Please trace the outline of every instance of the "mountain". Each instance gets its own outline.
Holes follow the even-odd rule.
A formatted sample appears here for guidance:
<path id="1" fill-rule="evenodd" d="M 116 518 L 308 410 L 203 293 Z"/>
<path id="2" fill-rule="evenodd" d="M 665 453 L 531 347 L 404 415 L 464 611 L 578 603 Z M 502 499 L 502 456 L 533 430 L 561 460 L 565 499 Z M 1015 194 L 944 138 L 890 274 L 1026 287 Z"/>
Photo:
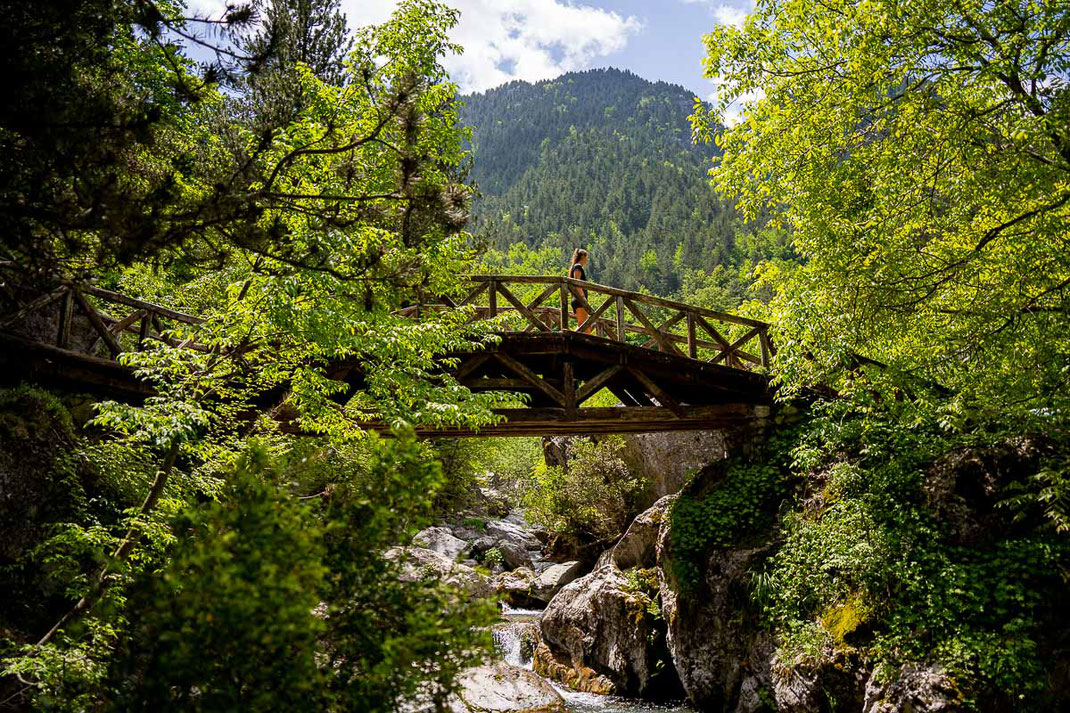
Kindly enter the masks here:
<path id="1" fill-rule="evenodd" d="M 472 150 L 474 161 L 471 176 L 483 195 L 474 204 L 477 233 L 501 251 L 518 242 L 534 248 L 551 247 L 560 251 L 561 271 L 573 247 L 590 248 L 593 280 L 630 289 L 646 289 L 662 295 L 679 291 L 688 270 L 712 271 L 719 265 L 736 265 L 745 257 L 736 237 L 748 230 L 728 202 L 715 195 L 707 174 L 717 147 L 692 143 L 689 121 L 695 95 L 681 86 L 645 80 L 627 71 L 600 69 L 566 74 L 552 80 L 535 83 L 516 81 L 488 91 L 464 97 L 463 121 L 473 127 Z"/>

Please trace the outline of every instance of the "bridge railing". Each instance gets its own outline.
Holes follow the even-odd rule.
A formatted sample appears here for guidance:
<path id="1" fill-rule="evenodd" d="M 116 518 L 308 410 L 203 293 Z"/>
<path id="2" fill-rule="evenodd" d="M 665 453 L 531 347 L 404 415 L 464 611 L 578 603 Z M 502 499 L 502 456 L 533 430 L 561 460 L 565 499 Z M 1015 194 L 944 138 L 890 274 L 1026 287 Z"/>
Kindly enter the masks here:
<path id="1" fill-rule="evenodd" d="M 471 288 L 462 299 L 439 298 L 403 309 L 401 314 L 416 315 L 423 309 L 472 307 L 474 320 L 489 319 L 505 314 L 515 314 L 519 332 L 589 331 L 596 336 L 739 369 L 768 366 L 774 353 L 767 323 L 658 297 L 560 276 L 479 275 L 468 277 Z M 577 324 L 571 305 L 573 300 L 587 310 L 588 316 L 582 324 Z"/>
<path id="2" fill-rule="evenodd" d="M 11 309 L 0 314 L 0 331 L 23 335 L 36 341 L 92 356 L 105 356 L 114 359 L 125 351 L 141 350 L 152 341 L 162 342 L 176 347 L 207 351 L 207 347 L 190 339 L 180 340 L 171 335 L 180 325 L 195 326 L 203 323 L 203 319 L 91 285 L 64 282 L 55 288 L 21 305 L 8 284 L 4 284 L 7 300 Z"/>

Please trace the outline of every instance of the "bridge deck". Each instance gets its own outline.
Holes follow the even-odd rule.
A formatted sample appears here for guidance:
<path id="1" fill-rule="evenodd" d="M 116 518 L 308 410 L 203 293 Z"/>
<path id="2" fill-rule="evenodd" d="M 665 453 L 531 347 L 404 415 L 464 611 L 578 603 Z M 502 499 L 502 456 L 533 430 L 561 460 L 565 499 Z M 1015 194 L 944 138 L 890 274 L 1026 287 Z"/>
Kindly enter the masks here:
<path id="1" fill-rule="evenodd" d="M 421 434 L 447 436 L 588 434 L 708 429 L 734 425 L 765 417 L 772 401 L 768 377 L 749 368 L 767 363 L 772 350 L 764 323 L 562 277 L 473 277 L 474 289 L 460 304 L 448 299 L 405 309 L 416 318 L 422 309 L 471 308 L 474 319 L 508 318 L 509 312 L 522 320 L 492 348 L 453 355 L 459 362 L 452 372 L 461 384 L 475 391 L 508 391 L 516 394 L 526 407 L 499 410 L 505 421 L 475 434 L 461 429 L 421 430 Z M 153 340 L 193 349 L 204 348 L 192 341 L 179 343 L 168 334 L 167 323 L 200 324 L 199 318 L 90 286 L 63 285 L 26 303 L 17 302 L 0 314 L 0 381 L 11 383 L 27 379 L 110 398 L 137 402 L 154 391 L 115 359 L 123 351 Z M 568 300 L 577 284 L 590 291 L 579 299 L 590 307 L 592 335 L 569 330 Z M 360 363 L 336 363 L 329 375 L 359 390 L 364 380 Z M 583 405 L 605 390 L 614 396 L 618 406 Z M 560 295 L 559 306 L 549 308 L 542 303 L 551 295 Z M 600 305 L 590 305 L 596 294 L 606 295 Z M 41 333 L 57 335 L 54 340 L 39 338 Z M 365 426 L 379 430 L 382 425 L 368 421 Z M 134 311 L 122 318 L 117 308 Z M 497 306 L 499 295 L 509 306 Z"/>

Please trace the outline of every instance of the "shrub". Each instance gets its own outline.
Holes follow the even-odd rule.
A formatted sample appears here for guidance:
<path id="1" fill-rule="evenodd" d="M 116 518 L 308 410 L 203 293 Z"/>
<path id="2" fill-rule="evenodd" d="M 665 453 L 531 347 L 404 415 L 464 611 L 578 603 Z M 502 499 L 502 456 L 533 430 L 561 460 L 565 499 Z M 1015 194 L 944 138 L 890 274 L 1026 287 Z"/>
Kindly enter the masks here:
<path id="1" fill-rule="evenodd" d="M 630 473 L 621 456 L 624 446 L 624 439 L 618 436 L 597 442 L 573 441 L 567 469 L 540 463 L 535 467 L 524 502 L 533 521 L 549 530 L 588 539 L 601 540 L 615 537 L 623 531 L 640 508 L 648 491 L 649 483 L 641 476 Z"/>

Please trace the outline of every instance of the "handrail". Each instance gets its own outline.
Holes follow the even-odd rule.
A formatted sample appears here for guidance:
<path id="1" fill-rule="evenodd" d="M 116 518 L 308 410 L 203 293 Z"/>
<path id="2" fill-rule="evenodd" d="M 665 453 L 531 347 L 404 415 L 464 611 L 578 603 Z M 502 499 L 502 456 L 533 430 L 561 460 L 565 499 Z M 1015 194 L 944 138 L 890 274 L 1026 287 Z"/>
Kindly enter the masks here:
<path id="1" fill-rule="evenodd" d="M 567 332 L 575 318 L 570 306 L 574 299 L 586 309 L 589 317 L 575 328 L 596 336 L 737 369 L 768 367 L 775 352 L 767 323 L 672 300 L 562 276 L 516 275 L 473 275 L 465 278 L 472 287 L 460 302 L 443 296 L 398 310 L 400 315 L 419 316 L 421 309 L 472 309 L 472 320 L 492 319 L 503 313 L 517 313 L 526 323 L 519 332 Z M 203 324 L 204 319 L 91 285 L 62 281 L 57 288 L 0 317 L 0 331 L 25 321 L 28 316 L 59 302 L 59 310 L 55 346 L 66 350 L 72 347 L 72 325 L 75 306 L 83 313 L 95 335 L 90 337 L 86 353 L 92 354 L 104 346 L 113 358 L 128 349 L 142 350 L 148 341 L 158 341 L 172 346 L 207 351 L 207 347 L 188 338 L 182 341 L 168 334 L 162 319 L 193 326 Z M 135 310 L 124 317 L 114 316 L 98 308 L 90 298 Z M 543 287 L 534 297 L 518 288 Z M 556 306 L 542 304 L 556 296 Z"/>
<path id="2" fill-rule="evenodd" d="M 769 324 L 756 320 L 663 298 L 562 276 L 488 274 L 467 276 L 467 280 L 473 287 L 460 302 L 447 298 L 432 298 L 432 302 L 411 306 L 400 311 L 404 315 L 418 315 L 422 308 L 441 309 L 472 308 L 474 320 L 490 319 L 504 313 L 518 313 L 528 323 L 521 331 L 567 331 L 573 316 L 570 306 L 574 299 L 586 309 L 588 317 L 584 323 L 575 327 L 577 331 L 594 330 L 597 335 L 619 342 L 627 342 L 629 336 L 642 335 L 648 338 L 640 346 L 740 369 L 748 369 L 755 365 L 768 367 L 775 352 L 769 336 Z M 545 287 L 538 295 L 522 301 L 514 292 L 521 293 L 518 287 Z M 558 306 L 543 306 L 556 292 L 558 296 Z M 653 309 L 668 311 L 667 315 L 655 315 Z M 596 295 L 606 298 L 595 307 Z M 686 346 L 686 355 L 678 346 Z"/>

